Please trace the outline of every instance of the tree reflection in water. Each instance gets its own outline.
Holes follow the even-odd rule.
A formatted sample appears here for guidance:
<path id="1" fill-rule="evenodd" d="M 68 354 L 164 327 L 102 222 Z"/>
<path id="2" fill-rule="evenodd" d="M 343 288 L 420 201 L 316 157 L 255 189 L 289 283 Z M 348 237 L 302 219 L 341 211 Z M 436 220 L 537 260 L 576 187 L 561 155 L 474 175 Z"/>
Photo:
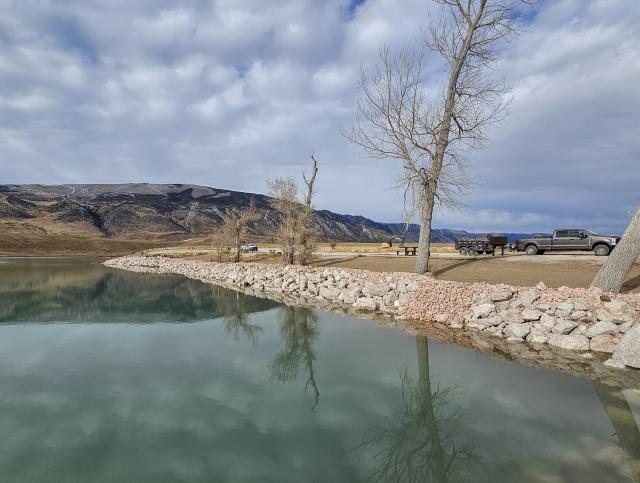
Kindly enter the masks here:
<path id="1" fill-rule="evenodd" d="M 312 408 L 315 409 L 318 403 L 320 394 L 315 378 L 314 367 L 315 355 L 313 347 L 319 336 L 318 321 L 314 311 L 308 308 L 284 306 L 280 310 L 279 316 L 280 330 L 284 350 L 277 354 L 272 363 L 272 376 L 282 382 L 294 380 L 298 374 L 300 364 L 304 364 L 307 377 L 305 388 L 305 394 L 310 387 L 313 392 L 314 402 Z"/>
<path id="2" fill-rule="evenodd" d="M 213 287 L 215 297 L 218 303 L 223 316 L 224 324 L 226 331 L 233 334 L 235 340 L 238 340 L 241 332 L 255 345 L 257 338 L 257 334 L 263 330 L 261 326 L 249 323 L 249 315 L 250 311 L 247 310 L 247 296 L 238 292 L 220 287 Z"/>
<path id="3" fill-rule="evenodd" d="M 640 434 L 634 414 L 621 388 L 598 383 L 594 383 L 594 387 L 606 413 L 611 421 L 620 446 L 628 457 L 632 477 L 634 482 L 640 482 Z"/>
<path id="4" fill-rule="evenodd" d="M 393 427 L 376 430 L 370 438 L 359 445 L 356 450 L 363 461 L 372 466 L 369 477 L 370 481 L 399 482 L 422 482 L 431 481 L 444 482 L 466 480 L 479 461 L 470 441 L 463 441 L 464 428 L 461 415 L 456 405 L 456 393 L 454 387 L 442 389 L 432 384 L 429 368 L 429 351 L 427 338 L 416 336 L 418 364 L 418 379 L 413 379 L 406 370 L 402 376 L 402 405 L 393 418 Z"/>

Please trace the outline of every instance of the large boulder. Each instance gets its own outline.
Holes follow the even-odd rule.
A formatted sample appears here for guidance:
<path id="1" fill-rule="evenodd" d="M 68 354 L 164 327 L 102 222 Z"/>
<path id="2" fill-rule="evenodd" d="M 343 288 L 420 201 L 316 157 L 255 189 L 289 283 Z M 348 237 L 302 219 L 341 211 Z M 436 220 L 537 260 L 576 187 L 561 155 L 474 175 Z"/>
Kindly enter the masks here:
<path id="1" fill-rule="evenodd" d="M 574 329 L 579 325 L 576 322 L 564 319 L 562 319 L 553 327 L 552 331 L 554 334 L 565 335 L 570 333 Z"/>
<path id="2" fill-rule="evenodd" d="M 510 300 L 513 296 L 513 292 L 509 289 L 500 289 L 493 291 L 490 295 L 491 301 L 496 302 L 504 302 Z"/>
<path id="3" fill-rule="evenodd" d="M 534 302 L 540 298 L 540 294 L 536 291 L 530 290 L 525 292 L 521 295 L 519 299 L 524 307 L 530 307 Z"/>
<path id="4" fill-rule="evenodd" d="M 535 321 L 540 320 L 540 319 L 543 314 L 542 312 L 536 309 L 527 308 L 522 311 L 522 315 L 525 321 Z"/>
<path id="5" fill-rule="evenodd" d="M 569 350 L 588 351 L 590 346 L 589 340 L 586 336 L 573 334 L 569 335 L 554 334 L 550 334 L 547 341 L 549 345 L 563 349 Z"/>
<path id="6" fill-rule="evenodd" d="M 319 291 L 319 295 L 323 298 L 329 300 L 338 300 L 339 297 L 341 292 L 340 290 L 334 287 L 329 287 L 321 286 Z"/>
<path id="7" fill-rule="evenodd" d="M 521 323 L 512 323 L 507 326 L 506 332 L 509 336 L 522 339 L 529 334 L 530 330 L 529 324 Z"/>
<path id="8" fill-rule="evenodd" d="M 612 356 L 613 360 L 634 368 L 640 368 L 640 326 L 635 326 L 624 335 L 618 344 Z"/>
<path id="9" fill-rule="evenodd" d="M 485 304 L 475 305 L 472 309 L 473 316 L 477 318 L 485 317 L 495 311 L 495 305 L 491 303 L 486 303 Z"/>
<path id="10" fill-rule="evenodd" d="M 359 297 L 352 306 L 358 310 L 369 311 L 374 311 L 378 309 L 378 305 L 374 299 L 370 297 Z"/>
<path id="11" fill-rule="evenodd" d="M 585 298 L 581 298 L 574 301 L 574 310 L 579 311 L 588 311 L 590 308 L 588 300 Z"/>
<path id="12" fill-rule="evenodd" d="M 600 335 L 607 334 L 614 335 L 618 334 L 619 330 L 618 325 L 611 322 L 605 322 L 601 321 L 596 323 L 587 329 L 585 336 L 592 338 Z"/>
<path id="13" fill-rule="evenodd" d="M 379 283 L 369 282 L 363 287 L 362 292 L 365 295 L 369 297 L 376 297 L 376 296 L 380 297 L 384 296 L 388 291 L 389 293 L 390 288 L 388 284 L 383 282 Z"/>
<path id="14" fill-rule="evenodd" d="M 543 314 L 540 319 L 540 324 L 542 328 L 543 328 L 545 332 L 551 332 L 554 327 L 556 323 L 556 319 L 552 316 L 547 314 Z"/>
<path id="15" fill-rule="evenodd" d="M 620 323 L 630 322 L 634 322 L 638 318 L 638 314 L 636 310 L 629 304 L 623 301 L 617 300 L 612 301 L 604 303 L 604 308 L 611 314 L 613 318 L 613 322 Z"/>
<path id="16" fill-rule="evenodd" d="M 341 291 L 339 298 L 346 303 L 353 304 L 357 300 L 361 293 L 361 290 L 356 287 L 354 288 L 346 288 Z"/>
<path id="17" fill-rule="evenodd" d="M 590 344 L 590 349 L 593 351 L 608 353 L 614 352 L 616 345 L 615 336 L 608 334 L 603 334 L 595 336 L 591 339 Z"/>
<path id="18" fill-rule="evenodd" d="M 530 333 L 527 335 L 526 340 L 531 343 L 536 344 L 543 344 L 547 342 L 548 340 L 548 334 L 542 331 L 532 329 Z"/>

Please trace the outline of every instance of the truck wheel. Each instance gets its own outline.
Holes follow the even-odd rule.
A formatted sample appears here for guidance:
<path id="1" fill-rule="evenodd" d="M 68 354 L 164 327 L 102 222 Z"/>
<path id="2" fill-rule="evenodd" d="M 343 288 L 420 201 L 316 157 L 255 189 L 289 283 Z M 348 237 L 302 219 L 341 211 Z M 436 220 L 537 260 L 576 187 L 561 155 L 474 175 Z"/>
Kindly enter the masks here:
<path id="1" fill-rule="evenodd" d="M 525 253 L 528 255 L 537 255 L 538 253 L 538 248 L 534 245 L 528 245 L 525 249 Z"/>
<path id="2" fill-rule="evenodd" d="M 610 251 L 610 249 L 607 245 L 601 244 L 600 245 L 596 245 L 593 250 L 594 250 L 594 254 L 597 256 L 605 256 L 609 255 Z"/>
<path id="3" fill-rule="evenodd" d="M 467 249 L 465 247 L 461 247 L 459 250 L 460 255 L 465 256 L 467 255 Z"/>

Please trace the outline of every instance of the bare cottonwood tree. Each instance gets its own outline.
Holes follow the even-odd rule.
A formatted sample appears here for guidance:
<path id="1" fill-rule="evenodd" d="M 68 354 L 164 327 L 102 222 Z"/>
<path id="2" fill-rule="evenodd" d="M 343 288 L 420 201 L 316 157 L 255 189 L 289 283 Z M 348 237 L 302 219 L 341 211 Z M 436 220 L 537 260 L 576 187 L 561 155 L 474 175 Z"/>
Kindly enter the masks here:
<path id="1" fill-rule="evenodd" d="M 299 254 L 299 261 L 301 265 L 307 265 L 311 260 L 315 246 L 314 242 L 315 234 L 315 212 L 313 206 L 313 202 L 314 188 L 318 171 L 318 164 L 314 152 L 311 152 L 309 156 L 312 162 L 311 174 L 308 176 L 303 171 L 303 179 L 306 187 L 306 191 L 303 209 L 300 217 L 299 238 L 299 243 L 300 247 Z"/>
<path id="2" fill-rule="evenodd" d="M 417 49 L 393 52 L 386 46 L 380 50 L 380 62 L 371 75 L 363 68 L 360 83 L 361 97 L 358 104 L 358 116 L 352 129 L 344 134 L 370 157 L 395 159 L 402 163 L 403 173 L 398 183 L 405 191 L 405 210 L 408 220 L 418 214 L 421 226 L 416 271 L 422 273 L 428 272 L 431 224 L 435 204 L 458 205 L 468 183 L 464 175 L 466 156 L 470 150 L 480 147 L 486 141 L 489 127 L 505 116 L 505 95 L 508 91 L 503 80 L 491 77 L 491 67 L 498 60 L 507 38 L 516 31 L 518 20 L 518 8 L 530 0 L 433 0 L 443 6 L 443 16 L 437 21 L 431 22 L 425 34 L 424 47 L 439 55 L 446 67 L 446 83 L 439 94 L 429 95 L 424 73 L 423 54 Z"/>
<path id="3" fill-rule="evenodd" d="M 616 293 L 620 292 L 624 281 L 634 263 L 638 261 L 640 257 L 640 205 L 637 209 L 625 231 L 620 242 L 610 255 L 592 282 L 591 287 L 603 289 L 603 291 Z"/>
<path id="4" fill-rule="evenodd" d="M 216 261 L 219 262 L 227 261 L 231 252 L 233 242 L 232 235 L 229 229 L 229 225 L 224 223 L 224 220 L 212 235 L 212 247 L 216 254 Z"/>
<path id="5" fill-rule="evenodd" d="M 233 261 L 237 263 L 241 261 L 241 247 L 249 227 L 251 223 L 260 219 L 260 214 L 257 210 L 253 201 L 248 206 L 243 208 L 236 212 L 229 212 L 223 216 L 222 230 L 226 235 L 231 240 L 234 252 Z"/>
<path id="6" fill-rule="evenodd" d="M 282 247 L 283 255 L 283 260 L 286 265 L 292 265 L 294 262 L 297 234 L 301 210 L 301 206 L 298 199 L 299 193 L 298 186 L 293 178 L 277 178 L 267 182 L 268 189 L 268 193 L 272 198 L 272 205 L 281 215 L 281 220 L 276 231 L 275 235 Z"/>

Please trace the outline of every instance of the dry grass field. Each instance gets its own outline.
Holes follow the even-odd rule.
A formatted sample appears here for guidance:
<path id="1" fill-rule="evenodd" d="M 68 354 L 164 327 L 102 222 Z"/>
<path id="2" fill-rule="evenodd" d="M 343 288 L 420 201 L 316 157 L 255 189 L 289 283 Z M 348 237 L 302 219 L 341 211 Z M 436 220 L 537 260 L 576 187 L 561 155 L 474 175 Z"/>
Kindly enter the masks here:
<path id="1" fill-rule="evenodd" d="M 70 233 L 50 232 L 38 227 L 25 229 L 24 225 L 16 226 L 12 224 L 0 224 L 0 256 L 115 256 L 128 254 L 151 248 L 173 246 L 184 242 L 165 238 L 141 240 L 117 238 L 107 238 L 103 236 L 81 233 Z"/>

